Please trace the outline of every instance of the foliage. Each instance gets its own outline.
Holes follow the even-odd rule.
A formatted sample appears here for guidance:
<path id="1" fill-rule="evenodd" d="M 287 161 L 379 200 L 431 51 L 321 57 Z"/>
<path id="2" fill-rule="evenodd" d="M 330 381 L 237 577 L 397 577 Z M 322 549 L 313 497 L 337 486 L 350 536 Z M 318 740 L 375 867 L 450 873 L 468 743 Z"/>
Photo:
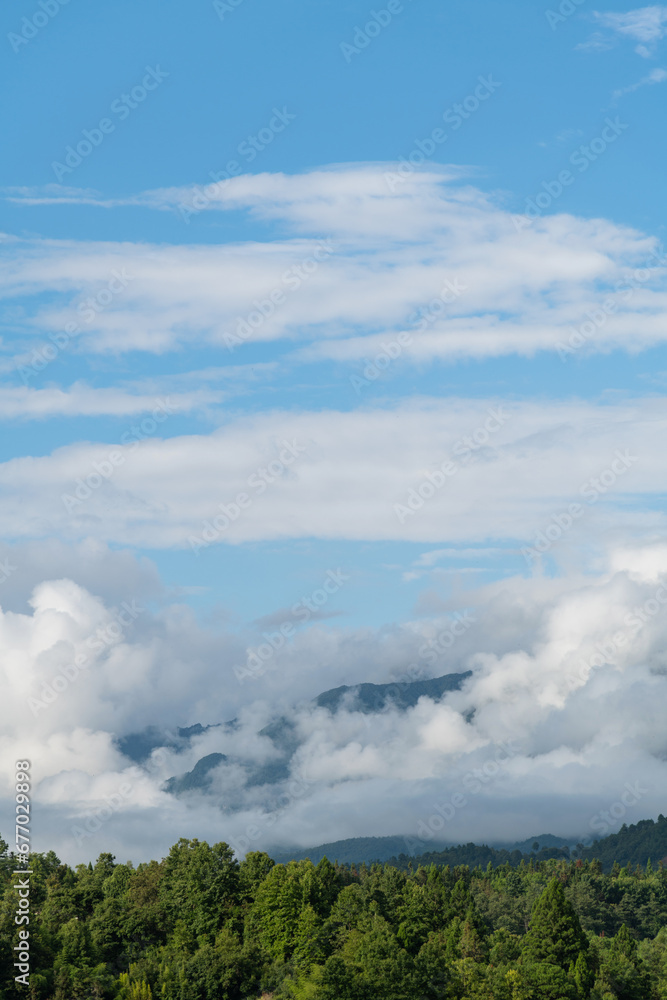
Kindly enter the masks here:
<path id="1" fill-rule="evenodd" d="M 163 860 L 133 867 L 102 853 L 96 863 L 70 868 L 51 853 L 31 856 L 30 987 L 14 982 L 13 953 L 18 940 L 14 916 L 19 901 L 6 844 L 0 862 L 0 998 L 36 1000 L 249 1000 L 263 996 L 281 1000 L 667 1000 L 667 872 L 660 864 L 611 866 L 607 875 L 596 860 L 555 858 L 485 867 L 422 865 L 408 871 L 386 863 L 355 867 L 307 860 L 277 865 L 263 852 L 252 852 L 239 864 L 228 845 L 181 839 Z"/>

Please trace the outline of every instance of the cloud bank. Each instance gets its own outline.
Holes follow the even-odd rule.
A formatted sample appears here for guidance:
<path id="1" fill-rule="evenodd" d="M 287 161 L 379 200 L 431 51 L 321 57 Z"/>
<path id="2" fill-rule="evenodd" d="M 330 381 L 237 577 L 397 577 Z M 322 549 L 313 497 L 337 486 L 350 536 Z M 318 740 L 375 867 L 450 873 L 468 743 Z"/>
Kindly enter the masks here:
<path id="1" fill-rule="evenodd" d="M 301 633 L 276 656 L 260 680 L 238 685 L 231 669 L 253 637 L 203 630 L 182 607 L 154 612 L 132 599 L 110 605 L 67 579 L 36 586 L 28 612 L 3 612 L 0 622 L 3 680 L 3 815 L 8 816 L 13 759 L 17 752 L 35 760 L 35 798 L 41 803 L 36 846 L 52 847 L 69 859 L 88 857 L 117 844 L 136 859 L 164 850 L 177 835 L 222 836 L 242 850 L 281 844 L 312 844 L 342 837 L 398 832 L 428 844 L 430 829 L 437 840 L 510 840 L 546 831 L 576 838 L 603 835 L 603 815 L 631 784 L 638 796 L 625 810 L 629 822 L 661 811 L 667 753 L 661 708 L 667 671 L 667 567 L 664 543 L 610 551 L 606 570 L 594 576 L 505 580 L 467 594 L 473 624 L 456 643 L 438 647 L 438 637 L 452 620 L 452 610 L 382 630 L 332 630 L 320 623 Z M 439 703 L 423 697 L 413 709 L 370 715 L 314 709 L 305 701 L 327 687 L 359 679 L 383 682 L 408 676 L 471 669 L 473 677 Z M 158 722 L 164 727 L 225 721 L 234 712 L 236 730 L 212 729 L 196 738 L 184 754 L 165 746 L 140 767 L 121 755 L 113 738 Z M 281 713 L 289 719 L 300 742 L 284 781 L 268 785 L 248 783 L 248 767 L 274 762 L 281 754 L 260 729 Z M 174 798 L 161 789 L 166 778 L 188 770 L 208 752 L 233 756 L 214 770 L 211 791 Z M 78 662 L 83 665 L 65 686 L 55 680 Z"/>

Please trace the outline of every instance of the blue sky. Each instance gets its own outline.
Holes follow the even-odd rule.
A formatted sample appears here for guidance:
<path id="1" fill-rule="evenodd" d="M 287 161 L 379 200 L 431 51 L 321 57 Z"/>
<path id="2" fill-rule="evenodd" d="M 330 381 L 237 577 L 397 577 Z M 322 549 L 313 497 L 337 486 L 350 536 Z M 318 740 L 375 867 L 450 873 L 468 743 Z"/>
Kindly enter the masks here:
<path id="1" fill-rule="evenodd" d="M 649 58 L 635 53 L 637 39 L 614 30 L 584 2 L 570 15 L 533 5 L 407 3 L 366 47 L 346 56 L 343 49 L 372 18 L 365 4 L 293 3 L 287 7 L 246 0 L 233 9 L 204 4 L 185 11 L 181 4 L 131 6 L 66 5 L 27 41 L 16 41 L 32 8 L 3 14 L 8 47 L 2 183 L 6 189 L 43 189 L 56 181 L 52 163 L 64 161 L 66 148 L 109 115 L 114 128 L 81 164 L 59 178 L 69 187 L 98 191 L 101 199 L 123 199 L 148 190 L 206 184 L 233 159 L 244 172 L 297 174 L 332 164 L 388 162 L 408 156 L 441 125 L 448 134 L 429 160 L 458 167 L 460 175 L 509 211 L 518 212 L 568 165 L 571 153 L 597 136 L 610 116 L 628 129 L 567 189 L 552 208 L 589 218 L 602 217 L 661 239 L 664 223 L 656 207 L 664 130 L 656 128 L 663 88 L 650 83 L 614 100 L 614 92 L 633 86 L 661 66 L 658 38 Z M 530 359 L 510 357 L 398 366 L 357 394 L 348 379 L 363 367 L 314 362 L 294 368 L 281 343 L 247 344 L 233 359 L 242 365 L 271 362 L 276 367 L 235 396 L 230 406 L 180 416 L 163 429 L 166 436 L 201 432 L 235 415 L 261 412 L 269 407 L 353 409 L 412 396 L 600 397 L 605 390 L 631 394 L 651 392 L 651 378 L 662 366 L 661 349 L 629 360 L 625 350 L 555 363 L 553 354 Z M 177 210 L 155 211 L 141 206 L 106 208 L 71 203 L 30 205 L 5 200 L 3 229 L 11 236 L 76 241 L 137 241 L 171 246 L 276 239 L 286 230 L 242 211 L 193 213 L 186 225 Z M 99 389 L 138 378 L 172 378 L 182 372 L 229 366 L 229 352 L 198 343 L 156 353 L 109 348 L 101 357 L 68 350 L 30 380 L 30 387 L 65 386 L 80 379 Z M 61 419 L 55 413 L 46 421 L 13 420 L 5 455 L 46 455 L 56 447 L 79 440 L 110 441 L 126 423 L 104 416 Z M 121 113 L 110 106 L 144 78 L 146 66 L 160 67 L 165 77 L 142 103 Z M 251 160 L 247 139 L 269 125 L 276 107 L 295 117 Z M 498 87 L 465 121 L 454 108 L 473 94 L 481 76 Z M 367 598 L 362 586 L 354 601 L 358 619 L 382 622 L 387 604 Z M 299 554 L 265 552 L 269 578 L 282 573 L 286 558 L 302 573 Z M 245 596 L 249 617 L 265 612 L 271 593 L 250 585 Z M 192 576 L 177 554 L 159 555 L 168 580 Z M 398 581 L 390 609 L 407 611 L 415 595 Z M 14 354 L 21 334 L 10 322 L 5 343 Z M 376 565 L 394 560 L 383 543 L 375 553 Z M 21 385 L 21 377 L 8 369 L 5 385 Z M 234 594 L 250 574 L 234 572 Z M 623 13 L 624 7 L 611 4 L 605 11 Z"/>
<path id="2" fill-rule="evenodd" d="M 667 355 L 663 188 L 667 7 L 619 4 L 407 0 L 390 5 L 323 0 L 101 3 L 24 2 L 1 12 L 4 154 L 0 168 L 2 280 L 0 526 L 14 581 L 0 583 L 2 608 L 28 621 L 32 591 L 52 579 L 68 579 L 109 608 L 136 595 L 149 604 L 154 628 L 187 627 L 204 648 L 212 635 L 232 644 L 215 669 L 232 688 L 229 711 L 248 700 L 233 679 L 233 666 L 291 606 L 316 590 L 328 571 L 342 570 L 349 579 L 302 630 L 285 671 L 267 682 L 277 697 L 309 696 L 334 683 L 387 679 L 402 665 L 380 655 L 386 636 L 424 635 L 457 612 L 537 590 L 545 622 L 567 588 L 607 584 L 618 571 L 645 583 L 661 572 L 666 482 L 661 464 Z M 200 721 L 211 658 L 194 700 L 157 707 L 172 724 Z M 500 655 L 506 640 L 488 628 L 460 656 Z M 149 708 L 87 724 L 125 731 L 151 721 Z M 584 505 L 566 529 L 540 553 L 535 545 L 574 502 Z M 309 641 L 330 657 L 304 674 Z M 442 488 L 432 477 L 450 461 Z M 582 492 L 595 480 L 593 503 Z"/>

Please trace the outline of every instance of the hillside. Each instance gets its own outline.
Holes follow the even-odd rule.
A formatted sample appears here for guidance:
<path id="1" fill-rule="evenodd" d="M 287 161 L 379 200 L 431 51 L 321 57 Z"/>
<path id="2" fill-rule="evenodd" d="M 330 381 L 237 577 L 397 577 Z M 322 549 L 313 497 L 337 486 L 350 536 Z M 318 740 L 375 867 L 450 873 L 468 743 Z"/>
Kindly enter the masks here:
<path id="1" fill-rule="evenodd" d="M 345 839 L 311 848 L 288 850 L 281 848 L 269 851 L 272 858 L 278 863 L 285 864 L 292 860 L 310 860 L 316 865 L 324 856 L 333 862 L 352 865 L 362 863 L 385 862 L 405 850 L 406 838 L 402 836 L 392 836 Z M 436 845 L 444 849 L 446 844 Z"/>
<path id="2" fill-rule="evenodd" d="M 599 860 L 605 871 L 611 871 L 615 863 L 620 866 L 646 866 L 649 860 L 655 865 L 664 858 L 667 865 L 667 819 L 661 814 L 657 821 L 647 819 L 630 826 L 624 825 L 619 832 L 593 842 L 590 846 L 562 847 L 553 846 L 543 847 L 536 851 L 509 850 L 477 845 L 471 843 L 429 852 L 413 857 L 401 853 L 388 862 L 404 870 L 410 865 L 416 868 L 420 865 L 456 865 L 485 866 L 490 862 L 494 868 L 506 863 L 516 866 L 522 862 L 541 861 L 552 859 L 579 859 L 588 861 Z"/>
<path id="3" fill-rule="evenodd" d="M 656 821 L 649 819 L 641 820 L 636 824 L 628 826 L 624 824 L 619 832 L 594 842 L 590 847 L 574 852 L 578 856 L 589 860 L 596 858 L 600 860 L 605 870 L 610 870 L 615 862 L 622 866 L 645 866 L 650 859 L 655 866 L 660 860 L 667 864 L 667 818 L 661 813 Z"/>
<path id="4" fill-rule="evenodd" d="M 325 860 L 315 866 L 308 860 L 277 866 L 267 854 L 254 851 L 240 863 L 227 844 L 180 839 L 162 860 L 139 865 L 117 864 L 111 853 L 101 853 L 95 864 L 64 865 L 53 852 L 32 855 L 23 866 L 0 837 L 0 997 L 4 1000 L 237 1000 L 519 1000 L 660 1000 L 667 995 L 667 869 L 636 868 L 604 874 L 598 862 L 549 860 L 511 868 L 434 867 L 400 871 L 390 865 L 335 866 Z M 14 922 L 23 891 L 16 875 L 17 864 L 29 873 L 31 909 L 29 931 L 19 932 Z"/>
<path id="5" fill-rule="evenodd" d="M 507 863 L 515 866 L 524 863 L 554 859 L 599 860 L 605 871 L 610 871 L 615 862 L 621 866 L 646 866 L 649 860 L 655 865 L 663 858 L 667 866 L 667 818 L 660 814 L 657 821 L 647 819 L 630 826 L 624 825 L 619 832 L 586 845 L 575 846 L 563 838 L 549 834 L 533 837 L 511 845 L 492 845 L 468 843 L 464 845 L 434 844 L 431 851 L 415 854 L 409 852 L 410 838 L 403 836 L 352 838 L 307 848 L 286 849 L 281 847 L 269 853 L 279 863 L 309 859 L 316 864 L 324 857 L 342 864 L 386 862 L 402 870 L 433 864 L 455 866 L 486 867 L 490 862 L 494 868 Z M 539 846 L 537 850 L 531 849 L 536 842 Z"/>

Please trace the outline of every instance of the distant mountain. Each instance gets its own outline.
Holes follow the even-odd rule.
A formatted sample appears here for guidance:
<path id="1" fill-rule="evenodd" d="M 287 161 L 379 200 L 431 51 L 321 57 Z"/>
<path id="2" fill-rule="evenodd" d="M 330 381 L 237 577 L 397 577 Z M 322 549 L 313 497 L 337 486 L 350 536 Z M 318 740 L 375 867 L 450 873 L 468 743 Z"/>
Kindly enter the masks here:
<path id="1" fill-rule="evenodd" d="M 316 698 L 314 704 L 327 709 L 334 713 L 342 708 L 366 714 L 380 712 L 390 706 L 403 710 L 415 706 L 421 696 L 425 696 L 437 702 L 447 692 L 457 690 L 472 672 L 455 673 L 432 679 L 398 684 L 382 684 L 363 683 L 355 686 L 343 686 L 327 691 Z"/>
<path id="2" fill-rule="evenodd" d="M 421 866 L 427 867 L 433 864 L 440 867 L 449 866 L 467 865 L 473 868 L 480 866 L 485 869 L 490 862 L 493 868 L 508 863 L 515 867 L 523 861 L 527 862 L 560 858 L 569 859 L 569 848 L 548 847 L 529 854 L 516 849 L 511 851 L 504 848 L 495 848 L 488 845 L 469 844 L 447 847 L 441 851 L 430 851 L 414 857 L 404 853 L 389 859 L 389 863 L 400 869 L 406 870 L 410 865 L 414 868 Z"/>
<path id="3" fill-rule="evenodd" d="M 210 771 L 219 764 L 228 761 L 240 766 L 246 773 L 245 787 L 274 785 L 289 778 L 292 757 L 300 746 L 300 739 L 294 723 L 286 716 L 278 716 L 257 733 L 269 739 L 279 755 L 266 764 L 260 765 L 241 756 L 212 753 L 200 759 L 192 770 L 169 778 L 162 787 L 171 794 L 180 795 L 197 790 L 207 791 L 211 783 Z M 431 679 L 388 684 L 364 683 L 352 686 L 342 686 L 322 693 L 310 703 L 313 709 L 322 708 L 334 714 L 344 710 L 366 714 L 379 713 L 392 708 L 403 711 L 416 705 L 420 697 L 425 696 L 437 701 L 449 692 L 458 690 L 472 672 L 468 671 Z M 118 749 L 135 763 L 144 763 L 157 747 L 167 747 L 181 754 L 191 748 L 193 738 L 217 729 L 228 733 L 237 729 L 238 721 L 234 719 L 227 722 L 204 726 L 200 724 L 168 731 L 152 726 L 139 733 L 130 734 L 116 741 Z"/>
<path id="4" fill-rule="evenodd" d="M 606 870 L 610 869 L 615 862 L 622 866 L 646 865 L 649 858 L 656 867 L 660 860 L 667 866 L 667 818 L 660 813 L 657 820 L 647 819 L 630 826 L 624 824 L 618 833 L 609 835 L 582 850 L 576 850 L 576 855 L 586 859 L 598 858 Z"/>
<path id="5" fill-rule="evenodd" d="M 432 844 L 429 852 L 414 856 L 414 842 L 405 836 L 361 837 L 338 841 L 309 848 L 279 848 L 271 854 L 279 862 L 309 858 L 316 864 L 324 856 L 344 864 L 390 862 L 400 868 L 431 864 L 442 865 L 497 866 L 508 862 L 513 865 L 551 858 L 599 859 L 605 869 L 610 870 L 615 862 L 622 866 L 646 865 L 647 861 L 667 863 L 667 819 L 661 814 L 656 822 L 647 819 L 595 842 L 578 845 L 551 834 L 543 834 L 511 844 Z M 290 776 L 293 756 L 300 746 L 300 738 L 295 724 L 287 716 L 277 716 L 257 733 L 271 741 L 277 753 L 270 762 L 260 765 L 243 757 L 214 751 L 199 759 L 193 767 L 169 778 L 162 788 L 176 797 L 197 791 L 210 794 L 214 769 L 226 763 L 234 764 L 245 772 L 245 788 L 265 786 L 267 792 Z M 323 692 L 310 703 L 314 709 L 324 709 L 334 714 L 343 710 L 372 714 L 394 709 L 404 711 L 416 705 L 421 696 L 438 701 L 450 692 L 459 690 L 471 671 L 405 683 L 345 685 Z M 206 733 L 234 732 L 240 724 L 234 720 L 210 725 L 199 724 L 167 731 L 152 727 L 118 740 L 116 745 L 126 757 L 139 764 L 147 760 L 157 747 L 169 747 L 179 755 L 192 749 L 192 740 Z"/>
<path id="6" fill-rule="evenodd" d="M 180 751 L 186 749 L 193 736 L 198 736 L 213 728 L 218 728 L 217 724 L 209 727 L 197 724 L 184 728 L 178 728 L 174 731 L 166 731 L 152 725 L 139 733 L 130 734 L 116 740 L 116 744 L 121 753 L 128 757 L 135 763 L 142 763 L 149 758 L 152 751 L 160 747 L 166 747 Z M 224 725 L 234 727 L 236 719 Z"/>
<path id="7" fill-rule="evenodd" d="M 544 834 L 534 837 L 530 837 L 523 841 L 512 844 L 507 844 L 499 842 L 492 845 L 497 848 L 510 851 L 517 850 L 527 853 L 533 852 L 533 846 L 536 842 L 538 845 L 537 851 L 546 848 L 561 848 L 572 844 L 572 840 L 559 837 L 549 834 Z"/>
<path id="8" fill-rule="evenodd" d="M 667 868 L 667 819 L 661 814 L 656 821 L 648 819 L 631 826 L 624 825 L 618 833 L 610 835 L 582 849 L 574 847 L 571 841 L 549 834 L 529 838 L 513 845 L 480 845 L 472 843 L 455 845 L 433 844 L 433 850 L 419 855 L 410 854 L 410 838 L 403 836 L 356 838 L 342 840 L 312 848 L 287 851 L 283 848 L 269 854 L 279 863 L 310 858 L 315 864 L 325 856 L 331 861 L 352 865 L 377 861 L 389 863 L 400 869 L 415 868 L 421 865 L 487 867 L 490 861 L 493 867 L 508 863 L 516 867 L 522 862 L 540 861 L 552 858 L 579 859 L 585 861 L 600 860 L 605 871 L 610 871 L 616 861 L 620 866 L 645 866 L 650 859 L 656 868 L 661 860 Z M 532 850 L 536 842 L 539 849 Z"/>
<path id="9" fill-rule="evenodd" d="M 211 771 L 219 764 L 227 760 L 226 756 L 220 753 L 212 753 L 200 759 L 192 770 L 179 776 L 168 779 L 164 786 L 164 790 L 173 794 L 177 794 L 194 789 L 205 789 L 211 782 Z"/>
<path id="10" fill-rule="evenodd" d="M 657 821 L 646 819 L 628 827 L 625 823 L 619 832 L 595 841 L 589 846 L 576 848 L 563 844 L 561 838 L 542 836 L 539 851 L 527 853 L 518 849 L 508 850 L 470 844 L 447 848 L 439 852 L 430 852 L 411 858 L 406 853 L 389 860 L 397 867 L 406 869 L 408 865 L 448 865 L 466 864 L 472 866 L 491 864 L 495 867 L 508 862 L 514 866 L 532 860 L 543 860 L 560 857 L 585 861 L 600 860 L 604 871 L 610 871 L 615 863 L 622 867 L 639 865 L 644 867 L 650 859 L 656 867 L 661 860 L 667 867 L 667 818 L 661 814 Z M 548 841 L 561 841 L 561 846 L 544 846 Z M 532 846 L 530 837 L 524 844 Z"/>
<path id="11" fill-rule="evenodd" d="M 268 851 L 276 862 L 285 863 L 290 860 L 301 860 L 310 858 L 315 864 L 325 856 L 330 860 L 350 864 L 392 861 L 396 862 L 400 854 L 417 864 L 424 855 L 417 857 L 413 847 L 414 841 L 410 836 L 390 836 L 346 839 L 309 848 L 296 848 L 288 850 L 283 847 Z M 464 845 L 455 845 L 445 842 L 434 842 L 428 856 L 449 852 L 449 864 L 468 864 L 487 863 L 491 859 L 495 865 L 496 854 L 504 859 L 497 863 L 504 863 L 506 856 L 517 855 L 517 864 L 521 857 L 545 857 L 544 851 L 557 856 L 572 842 L 548 833 L 513 844 L 499 843 L 481 846 L 472 844 Z M 467 860 L 452 860 L 457 854 L 450 852 L 463 852 Z M 537 851 L 532 851 L 535 843 L 539 845 Z"/>
<path id="12" fill-rule="evenodd" d="M 281 848 L 275 851 L 267 850 L 275 862 L 285 864 L 291 860 L 301 860 L 310 859 L 315 865 L 324 857 L 342 864 L 350 864 L 383 862 L 406 850 L 406 840 L 405 836 L 386 836 L 382 837 L 354 838 L 342 840 L 312 848 L 288 850 Z M 445 844 L 436 844 L 435 847 L 444 848 Z"/>

